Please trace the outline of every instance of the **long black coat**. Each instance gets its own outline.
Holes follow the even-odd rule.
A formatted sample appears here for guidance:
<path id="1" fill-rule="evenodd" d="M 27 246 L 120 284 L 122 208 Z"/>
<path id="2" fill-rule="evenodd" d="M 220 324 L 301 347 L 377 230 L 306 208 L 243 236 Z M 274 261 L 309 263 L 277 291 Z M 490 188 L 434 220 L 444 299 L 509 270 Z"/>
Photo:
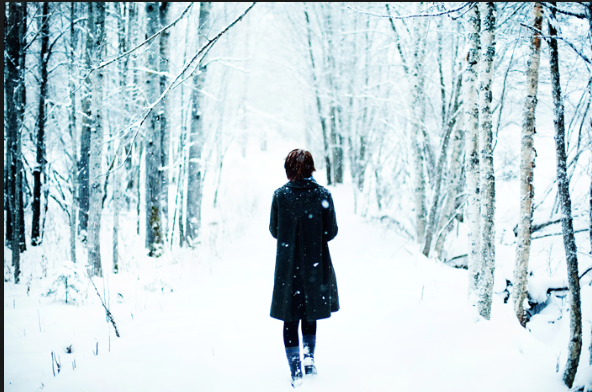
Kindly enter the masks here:
<path id="1" fill-rule="evenodd" d="M 298 180 L 289 182 L 274 192 L 270 222 L 270 231 L 273 237 L 277 239 L 277 248 L 273 295 L 270 316 L 288 322 L 301 319 L 314 320 L 330 317 L 331 313 L 339 310 L 339 304 L 336 280 L 327 242 L 333 239 L 338 232 L 333 201 L 329 191 L 312 180 Z"/>

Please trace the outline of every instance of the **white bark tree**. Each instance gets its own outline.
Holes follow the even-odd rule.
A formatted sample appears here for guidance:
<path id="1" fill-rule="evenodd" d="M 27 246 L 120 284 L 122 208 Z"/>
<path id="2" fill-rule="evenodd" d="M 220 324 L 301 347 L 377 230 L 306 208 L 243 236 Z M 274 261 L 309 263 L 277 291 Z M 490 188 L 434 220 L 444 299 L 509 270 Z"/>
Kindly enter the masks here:
<path id="1" fill-rule="evenodd" d="M 468 49 L 466 57 L 467 62 L 463 80 L 464 92 L 464 122 L 467 130 L 465 163 L 466 167 L 466 177 L 468 200 L 467 217 L 469 229 L 468 234 L 468 275 L 469 279 L 468 292 L 468 302 L 473 306 L 477 305 L 480 270 L 480 240 L 481 236 L 480 213 L 481 207 L 479 145 L 479 107 L 478 100 L 479 92 L 477 87 L 479 70 L 481 43 L 480 35 L 481 27 L 479 8 L 475 6 L 467 12 L 467 24 L 466 28 Z"/>
<path id="2" fill-rule="evenodd" d="M 530 54 L 527 66 L 527 94 L 524 105 L 524 109 L 521 140 L 520 178 L 519 182 L 520 190 L 518 232 L 512 298 L 515 313 L 521 325 L 525 325 L 523 304 L 526 297 L 528 276 L 528 267 L 530 251 L 534 194 L 533 177 L 535 154 L 533 136 L 535 132 L 535 115 L 537 100 L 538 77 L 539 71 L 541 38 L 537 30 L 541 31 L 543 15 L 541 3 L 534 3 L 533 12 L 533 26 L 536 30 L 532 31 L 530 46 Z"/>
<path id="3" fill-rule="evenodd" d="M 480 315 L 486 319 L 490 318 L 494 280 L 495 260 L 495 181 L 493 159 L 492 105 L 493 64 L 495 55 L 495 2 L 479 3 L 481 18 L 481 38 L 482 48 L 481 53 L 479 110 L 480 122 L 479 157 L 481 168 L 480 176 L 481 204 L 481 231 L 480 248 L 481 268 L 478 307 Z"/>

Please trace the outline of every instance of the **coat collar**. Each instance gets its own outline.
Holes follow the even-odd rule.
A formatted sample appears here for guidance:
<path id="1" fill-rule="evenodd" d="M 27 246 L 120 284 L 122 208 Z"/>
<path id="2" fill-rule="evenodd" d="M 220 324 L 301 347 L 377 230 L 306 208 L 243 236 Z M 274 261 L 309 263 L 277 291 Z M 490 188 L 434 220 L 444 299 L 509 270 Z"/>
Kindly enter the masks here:
<path id="1" fill-rule="evenodd" d="M 312 189 L 316 188 L 320 186 L 319 184 L 312 180 L 302 179 L 304 180 L 300 180 L 290 181 L 284 185 L 291 188 L 300 189 Z"/>

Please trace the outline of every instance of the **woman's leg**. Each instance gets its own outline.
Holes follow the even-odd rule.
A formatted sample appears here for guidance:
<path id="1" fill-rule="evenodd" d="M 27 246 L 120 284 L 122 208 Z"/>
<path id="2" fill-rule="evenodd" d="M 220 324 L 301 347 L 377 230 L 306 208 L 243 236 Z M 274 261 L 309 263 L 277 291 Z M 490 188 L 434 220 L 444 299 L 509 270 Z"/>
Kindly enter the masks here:
<path id="1" fill-rule="evenodd" d="M 302 383 L 302 375 L 298 334 L 298 328 L 299 320 L 292 322 L 284 322 L 283 336 L 286 354 L 290 368 L 292 380 L 291 379 L 291 384 L 294 388 Z"/>
<path id="2" fill-rule="evenodd" d="M 299 347 L 298 326 L 299 320 L 291 322 L 284 322 L 283 336 L 284 342 L 285 347 Z"/>
<path id="3" fill-rule="evenodd" d="M 314 354 L 316 343 L 316 320 L 311 322 L 305 321 L 307 320 L 302 320 L 303 349 L 304 359 L 303 363 L 305 370 L 305 374 L 317 374 L 316 367 L 314 363 Z"/>

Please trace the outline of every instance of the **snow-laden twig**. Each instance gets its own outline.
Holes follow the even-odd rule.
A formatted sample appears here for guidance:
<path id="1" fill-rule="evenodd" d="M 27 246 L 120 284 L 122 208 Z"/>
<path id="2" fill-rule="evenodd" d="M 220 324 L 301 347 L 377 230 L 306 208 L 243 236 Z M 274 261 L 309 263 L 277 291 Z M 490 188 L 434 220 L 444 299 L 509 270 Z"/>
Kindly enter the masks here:
<path id="1" fill-rule="evenodd" d="M 348 5 L 346 8 L 358 13 L 379 17 L 393 19 L 406 19 L 410 18 L 431 17 L 441 16 L 445 15 L 449 15 L 456 12 L 459 12 L 465 8 L 470 7 L 464 11 L 466 12 L 474 7 L 477 4 L 473 2 L 467 2 L 456 8 L 455 9 L 447 10 L 438 13 L 426 14 L 415 14 L 399 16 L 386 15 L 382 14 L 375 13 L 354 9 Z"/>

